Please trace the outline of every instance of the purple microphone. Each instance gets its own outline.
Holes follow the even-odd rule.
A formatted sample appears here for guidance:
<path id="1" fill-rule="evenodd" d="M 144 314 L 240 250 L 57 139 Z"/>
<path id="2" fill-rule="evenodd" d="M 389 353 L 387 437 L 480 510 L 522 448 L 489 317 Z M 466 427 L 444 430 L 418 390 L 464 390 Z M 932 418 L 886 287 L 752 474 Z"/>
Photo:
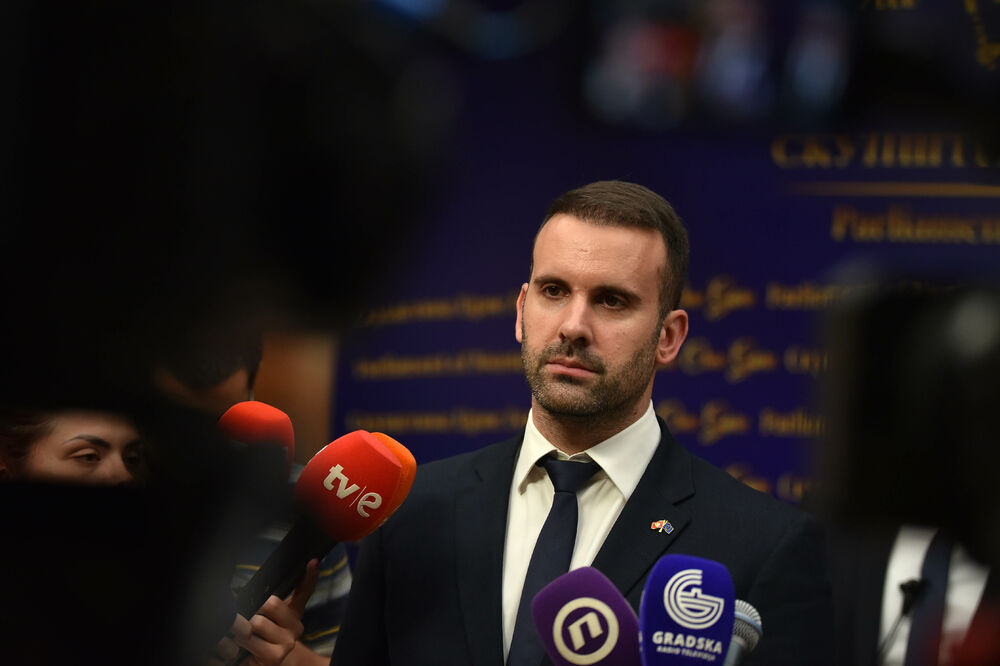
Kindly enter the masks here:
<path id="1" fill-rule="evenodd" d="M 563 574 L 541 589 L 533 599 L 531 605 L 534 622 L 548 655 L 556 666 L 584 666 L 596 664 L 607 666 L 640 666 L 638 617 L 619 591 L 605 575 L 593 567 L 582 567 Z"/>
<path id="2" fill-rule="evenodd" d="M 682 664 L 706 666 L 723 664 L 733 635 L 734 619 L 734 588 L 730 574 L 724 566 L 714 561 L 686 555 L 666 555 L 656 563 L 645 584 L 639 612 L 641 658 L 643 666 L 678 665 Z"/>

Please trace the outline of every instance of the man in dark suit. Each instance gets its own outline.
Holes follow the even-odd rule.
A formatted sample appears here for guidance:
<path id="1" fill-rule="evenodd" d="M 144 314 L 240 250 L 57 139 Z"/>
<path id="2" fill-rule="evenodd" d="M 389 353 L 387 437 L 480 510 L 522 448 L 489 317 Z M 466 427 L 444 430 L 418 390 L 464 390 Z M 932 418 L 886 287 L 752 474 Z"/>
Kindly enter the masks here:
<path id="1" fill-rule="evenodd" d="M 837 663 L 854 666 L 888 666 L 918 664 L 975 664 L 998 663 L 996 616 L 1000 583 L 985 564 L 974 559 L 949 530 L 931 526 L 906 524 L 895 528 L 884 526 L 863 531 L 842 529 L 831 535 L 829 565 L 834 599 Z M 942 556 L 934 557 L 931 552 L 940 552 Z"/>
<path id="2" fill-rule="evenodd" d="M 350 601 L 332 663 L 339 665 L 541 664 L 541 647 L 523 651 L 524 640 L 532 639 L 517 617 L 531 599 L 521 592 L 536 562 L 530 557 L 554 499 L 549 458 L 597 465 L 597 471 L 576 490 L 579 515 L 569 568 L 591 565 L 605 573 L 636 609 L 650 568 L 666 553 L 681 553 L 712 559 L 728 567 L 738 597 L 751 603 L 761 612 L 764 636 L 748 664 L 824 664 L 833 652 L 828 638 L 832 615 L 821 532 L 806 514 L 740 483 L 679 446 L 652 410 L 651 396 L 655 371 L 675 358 L 688 332 L 688 315 L 678 307 L 686 273 L 688 246 L 686 232 L 669 204 L 650 190 L 635 184 L 607 180 L 565 193 L 552 204 L 536 237 L 529 280 L 520 290 L 515 328 L 533 401 L 523 436 L 419 468 L 412 491 L 397 513 L 361 545 Z"/>
<path id="3" fill-rule="evenodd" d="M 1000 664 L 1000 549 L 996 469 L 1000 461 L 995 411 L 1000 393 L 1000 297 L 995 259 L 927 262 L 903 255 L 892 262 L 852 261 L 841 266 L 834 282 L 851 288 L 825 316 L 824 327 L 830 369 L 824 378 L 824 414 L 828 425 L 820 463 L 821 477 L 807 500 L 829 529 L 829 569 L 834 601 L 837 663 L 853 666 Z"/>

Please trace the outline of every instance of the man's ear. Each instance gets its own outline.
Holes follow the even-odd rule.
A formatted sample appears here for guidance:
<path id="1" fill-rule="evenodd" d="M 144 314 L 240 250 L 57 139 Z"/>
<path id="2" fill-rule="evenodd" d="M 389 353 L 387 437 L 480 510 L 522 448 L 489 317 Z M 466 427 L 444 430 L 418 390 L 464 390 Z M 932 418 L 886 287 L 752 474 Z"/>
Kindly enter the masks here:
<path id="1" fill-rule="evenodd" d="M 528 287 L 528 283 L 524 283 L 517 298 L 516 303 L 515 339 L 520 343 L 523 342 L 522 337 L 522 326 L 523 306 Z"/>
<path id="2" fill-rule="evenodd" d="M 661 330 L 656 352 L 656 362 L 658 367 L 665 366 L 675 359 L 687 335 L 689 322 L 686 311 L 678 309 L 670 312 L 664 320 Z"/>

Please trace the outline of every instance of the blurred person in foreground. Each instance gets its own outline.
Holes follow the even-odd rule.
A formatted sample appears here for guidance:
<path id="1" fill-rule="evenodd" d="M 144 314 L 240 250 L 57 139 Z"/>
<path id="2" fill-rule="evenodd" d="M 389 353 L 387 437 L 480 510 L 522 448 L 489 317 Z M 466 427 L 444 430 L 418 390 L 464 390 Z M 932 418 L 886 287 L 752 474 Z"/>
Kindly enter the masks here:
<path id="1" fill-rule="evenodd" d="M 994 280 L 995 268 L 971 259 L 963 266 L 949 268 L 945 262 L 878 266 L 863 262 L 849 264 L 836 279 L 850 288 L 826 316 L 823 331 L 831 365 L 822 389 L 823 406 L 829 425 L 818 460 L 820 484 L 813 502 L 831 526 L 831 577 L 835 601 L 838 663 L 862 666 L 1000 664 L 1000 497 L 994 476 L 1000 461 L 995 415 L 1000 399 L 1000 290 Z"/>
<path id="2" fill-rule="evenodd" d="M 653 411 L 651 397 L 655 372 L 675 358 L 688 332 L 688 314 L 678 308 L 688 261 L 687 233 L 671 206 L 661 196 L 638 184 L 603 180 L 568 192 L 553 201 L 535 238 L 530 273 L 517 298 L 515 330 L 532 399 L 525 433 L 505 442 L 420 467 L 408 498 L 386 524 L 361 542 L 348 609 L 332 662 L 338 666 L 474 664 L 537 666 L 544 657 L 528 607 L 536 590 L 528 589 L 534 546 L 553 501 L 553 482 L 564 470 L 592 475 L 578 487 L 579 518 L 569 568 L 591 565 L 603 572 L 636 609 L 651 567 L 665 554 L 680 553 L 717 560 L 731 572 L 736 596 L 756 606 L 766 627 L 763 639 L 746 664 L 824 664 L 831 652 L 827 629 L 832 619 L 821 529 L 806 513 L 739 482 L 681 447 Z"/>
<path id="3" fill-rule="evenodd" d="M 254 388 L 263 358 L 263 333 L 251 322 L 233 322 L 178 332 L 156 349 L 150 378 L 160 392 L 172 401 L 216 419 L 237 403 L 254 399 Z M 312 594 L 296 593 L 295 601 L 305 605 L 296 608 L 301 627 L 293 648 L 284 659 L 283 666 L 302 666 L 327 664 L 334 647 L 351 583 L 351 574 L 345 545 L 337 544 L 322 559 L 311 562 L 306 573 L 310 580 L 302 582 Z M 276 509 L 277 518 L 238 549 L 232 587 L 234 594 L 244 587 L 291 528 L 293 512 L 291 492 L 304 465 L 291 461 L 288 482 L 288 497 L 281 497 L 282 505 Z"/>
<path id="4" fill-rule="evenodd" d="M 141 485 L 0 484 L 0 504 L 19 508 L 6 516 L 0 558 L 0 661 L 27 665 L 68 662 L 162 666 L 197 664 L 233 623 L 231 583 L 235 549 L 255 535 L 284 488 L 221 441 L 213 418 L 199 417 L 162 397 L 137 370 L 157 342 L 184 328 L 235 317 L 266 318 L 284 327 L 335 330 L 354 317 L 374 289 L 396 278 L 391 270 L 370 271 L 373 251 L 382 266 L 393 266 L 415 225 L 404 224 L 424 202 L 451 129 L 435 110 L 440 90 L 423 83 L 413 41 L 401 40 L 401 28 L 364 3 L 177 1 L 158 3 L 13 0 L 0 8 L 0 35 L 7 48 L 0 70 L 12 94 L 0 110 L 0 207 L 5 253 L 0 269 L 5 318 L 0 337 L 4 381 L 0 387 L 0 406 L 85 405 L 122 412 L 138 423 L 148 445 L 149 480 Z M 56 603 L 63 610 L 57 640 L 47 622 Z M 342 289 L 359 275 L 367 276 L 360 288 Z"/>
<path id="5" fill-rule="evenodd" d="M 148 473 L 143 442 L 135 424 L 123 414 L 107 411 L 65 408 L 56 409 L 6 408 L 0 411 L 0 478 L 21 484 L 114 486 L 143 484 Z M 290 599 L 283 601 L 272 596 L 252 619 L 237 615 L 230 632 L 219 641 L 215 655 L 205 657 L 208 664 L 223 663 L 236 656 L 241 647 L 249 652 L 248 665 L 273 666 L 284 663 L 286 658 L 293 650 L 303 626 L 300 620 L 304 605 L 316 583 L 317 570 L 314 564 Z"/>

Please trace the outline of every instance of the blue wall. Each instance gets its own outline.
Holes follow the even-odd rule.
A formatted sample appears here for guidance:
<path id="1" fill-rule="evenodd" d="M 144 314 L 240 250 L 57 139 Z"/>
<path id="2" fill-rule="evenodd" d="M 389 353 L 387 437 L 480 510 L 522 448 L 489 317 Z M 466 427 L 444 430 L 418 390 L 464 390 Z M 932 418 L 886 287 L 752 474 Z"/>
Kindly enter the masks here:
<path id="1" fill-rule="evenodd" d="M 358 428 L 383 431 L 403 441 L 420 463 L 475 448 L 517 433 L 531 404 L 514 337 L 514 299 L 527 274 L 532 238 L 550 199 L 570 188 L 598 179 L 627 179 L 650 187 L 672 203 L 689 230 L 693 252 L 684 304 L 691 316 L 690 336 L 677 362 L 658 374 L 653 405 L 684 445 L 747 482 L 793 502 L 814 474 L 811 445 L 825 428 L 817 394 L 827 363 L 821 329 L 823 312 L 846 292 L 845 267 L 862 260 L 914 263 L 923 267 L 997 263 L 1000 258 L 1000 181 L 996 161 L 961 114 L 923 114 L 906 99 L 858 105 L 857 98 L 870 93 L 856 73 L 826 116 L 801 116 L 779 110 L 740 122 L 705 118 L 694 105 L 670 126 L 650 127 L 600 116 L 583 92 L 587 65 L 600 56 L 603 32 L 573 26 L 549 43 L 518 57 L 487 59 L 425 36 L 422 55 L 435 66 L 445 115 L 453 122 L 445 172 L 427 207 L 409 221 L 417 232 L 403 262 L 372 269 L 391 271 L 390 288 L 379 293 L 364 322 L 343 335 L 333 410 L 334 436 Z M 995 72 L 977 61 L 974 38 L 961 45 L 962 70 L 997 81 Z M 866 17 L 872 21 L 909 21 L 913 15 L 886 11 Z M 958 12 L 949 19 L 971 32 L 971 18 Z M 933 97 L 940 92 L 929 79 L 924 92 Z M 859 27 L 849 41 L 858 49 Z"/>

